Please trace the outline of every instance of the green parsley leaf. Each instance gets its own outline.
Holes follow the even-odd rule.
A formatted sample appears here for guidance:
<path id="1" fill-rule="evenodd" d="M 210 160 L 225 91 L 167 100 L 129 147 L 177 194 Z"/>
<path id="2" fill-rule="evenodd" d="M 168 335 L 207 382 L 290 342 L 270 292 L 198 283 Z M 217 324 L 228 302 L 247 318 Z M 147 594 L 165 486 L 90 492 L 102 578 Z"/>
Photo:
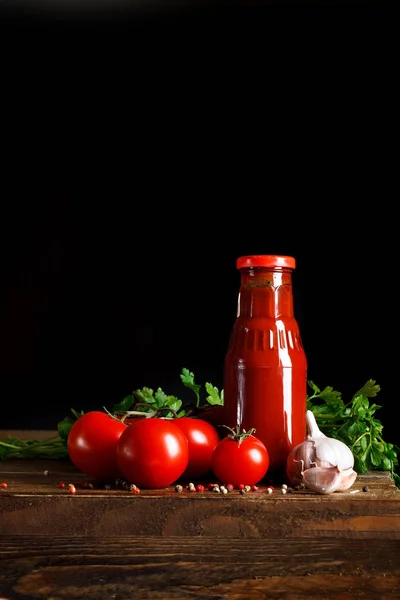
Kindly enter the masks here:
<path id="1" fill-rule="evenodd" d="M 196 397 L 196 407 L 199 407 L 200 403 L 200 393 L 201 385 L 195 383 L 194 378 L 194 374 L 186 368 L 183 368 L 180 377 L 184 385 L 195 393 Z"/>
<path id="2" fill-rule="evenodd" d="M 116 413 L 129 411 L 135 402 L 135 396 L 132 394 L 127 395 L 123 400 L 118 403 L 114 405 L 111 411 L 112 413 Z"/>
<path id="3" fill-rule="evenodd" d="M 224 403 L 224 393 L 222 389 L 220 393 L 218 389 L 218 388 L 214 386 L 210 383 L 206 382 L 205 387 L 208 394 L 207 399 L 206 397 L 207 402 L 211 405 L 223 405 Z"/>
<path id="4" fill-rule="evenodd" d="M 311 381 L 307 383 L 313 392 L 307 396 L 307 408 L 313 412 L 320 430 L 328 436 L 338 439 L 346 444 L 351 450 L 354 456 L 355 463 L 354 468 L 359 473 L 364 473 L 370 470 L 389 470 L 396 485 L 400 483 L 400 478 L 396 472 L 399 467 L 400 449 L 385 441 L 382 436 L 383 424 L 374 415 L 382 407 L 375 403 L 370 404 L 370 398 L 375 398 L 381 389 L 375 380 L 369 379 L 353 396 L 348 403 L 344 402 L 340 392 L 336 391 L 331 387 L 327 387 L 322 390 Z"/>

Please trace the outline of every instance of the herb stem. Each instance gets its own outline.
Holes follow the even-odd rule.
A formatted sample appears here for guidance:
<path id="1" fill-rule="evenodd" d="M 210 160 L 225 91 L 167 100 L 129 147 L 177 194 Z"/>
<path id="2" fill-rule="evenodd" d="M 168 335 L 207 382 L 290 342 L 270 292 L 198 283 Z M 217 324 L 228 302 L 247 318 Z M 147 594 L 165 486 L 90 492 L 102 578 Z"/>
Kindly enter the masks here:
<path id="1" fill-rule="evenodd" d="M 20 446 L 15 446 L 17 445 L 12 444 L 2 441 L 0 441 L 0 445 L 7 448 L 13 449 L 20 450 Z"/>

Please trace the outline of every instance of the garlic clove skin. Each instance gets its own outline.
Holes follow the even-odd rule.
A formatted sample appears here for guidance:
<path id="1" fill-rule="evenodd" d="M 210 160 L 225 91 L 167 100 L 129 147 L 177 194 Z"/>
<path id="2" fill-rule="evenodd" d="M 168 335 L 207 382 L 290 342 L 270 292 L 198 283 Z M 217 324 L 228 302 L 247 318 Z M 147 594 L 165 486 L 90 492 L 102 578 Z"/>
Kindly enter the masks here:
<path id="1" fill-rule="evenodd" d="M 344 471 L 341 471 L 341 476 L 339 480 L 339 482 L 335 490 L 336 491 L 338 492 L 345 491 L 351 487 L 354 483 L 355 482 L 358 475 L 352 468 L 351 468 Z"/>
<path id="2" fill-rule="evenodd" d="M 346 444 L 339 440 L 325 436 L 319 429 L 314 415 L 311 410 L 307 410 L 306 415 L 306 420 L 308 432 L 307 440 L 315 442 L 315 460 L 318 466 L 325 467 L 337 467 L 342 471 L 354 467 L 354 456 L 350 449 Z"/>
<path id="3" fill-rule="evenodd" d="M 315 446 L 314 441 L 306 440 L 293 448 L 287 460 L 286 467 L 286 473 L 291 485 L 297 486 L 302 483 L 302 472 L 310 468 L 315 461 Z"/>
<path id="4" fill-rule="evenodd" d="M 306 416 L 308 434 L 306 440 L 294 447 L 287 458 L 286 473 L 291 485 L 297 486 L 303 483 L 318 493 L 331 493 L 335 491 L 343 491 L 352 486 L 358 474 L 353 470 L 354 464 L 354 456 L 350 448 L 343 442 L 334 438 L 330 438 L 321 432 L 312 411 L 308 410 Z"/>
<path id="5" fill-rule="evenodd" d="M 350 488 L 357 478 L 357 473 L 351 468 L 346 471 L 341 471 L 336 467 L 332 467 L 328 468 L 324 467 L 313 467 L 303 472 L 303 482 L 306 486 L 308 488 L 320 494 L 330 494 L 336 492 L 344 491 Z"/>
<path id="6" fill-rule="evenodd" d="M 326 439 L 319 438 L 315 439 L 315 447 L 316 461 L 320 467 L 337 467 L 341 470 L 353 469 L 354 463 L 354 456 L 349 447 L 338 439 L 324 437 Z"/>
<path id="7" fill-rule="evenodd" d="M 307 437 L 308 440 L 315 440 L 321 438 L 326 438 L 327 436 L 322 432 L 320 430 L 317 424 L 314 414 L 311 410 L 306 410 L 306 422 L 308 434 Z"/>
<path id="8" fill-rule="evenodd" d="M 306 486 L 308 488 L 319 494 L 327 494 L 332 493 L 335 491 L 338 484 L 340 473 L 335 467 L 331 468 L 321 467 L 314 467 L 304 471 L 302 474 L 303 478 L 303 482 Z"/>

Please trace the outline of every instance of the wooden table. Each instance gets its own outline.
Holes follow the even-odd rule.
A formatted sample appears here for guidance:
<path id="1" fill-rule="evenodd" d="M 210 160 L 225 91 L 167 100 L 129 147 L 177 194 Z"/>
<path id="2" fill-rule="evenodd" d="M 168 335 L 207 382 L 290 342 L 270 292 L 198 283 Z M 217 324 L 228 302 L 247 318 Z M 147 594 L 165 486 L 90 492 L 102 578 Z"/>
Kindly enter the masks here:
<path id="1" fill-rule="evenodd" d="M 0 598 L 11 600 L 90 600 L 94 599 L 131 600 L 306 600 L 400 599 L 400 493 L 386 472 L 376 472 L 360 476 L 349 491 L 325 496 L 304 489 L 282 495 L 279 486 L 269 495 L 264 484 L 257 490 L 242 495 L 236 490 L 224 495 L 207 490 L 202 493 L 176 492 L 174 486 L 165 490 L 141 491 L 140 496 L 123 489 L 86 489 L 82 486 L 87 479 L 67 460 L 50 461 L 13 459 L 0 463 L 0 477 L 9 487 L 0 490 Z M 60 481 L 77 486 L 75 496 L 58 486 Z"/>

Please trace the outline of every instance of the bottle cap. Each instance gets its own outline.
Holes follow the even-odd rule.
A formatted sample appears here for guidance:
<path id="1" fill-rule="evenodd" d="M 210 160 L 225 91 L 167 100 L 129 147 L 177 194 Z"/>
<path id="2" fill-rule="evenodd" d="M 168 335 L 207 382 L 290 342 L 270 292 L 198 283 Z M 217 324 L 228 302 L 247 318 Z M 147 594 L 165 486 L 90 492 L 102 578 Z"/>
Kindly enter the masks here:
<path id="1" fill-rule="evenodd" d="M 295 269 L 296 263 L 295 258 L 290 256 L 274 255 L 250 255 L 248 256 L 242 256 L 237 259 L 237 269 L 245 268 L 258 267 L 274 268 L 277 267 Z"/>

